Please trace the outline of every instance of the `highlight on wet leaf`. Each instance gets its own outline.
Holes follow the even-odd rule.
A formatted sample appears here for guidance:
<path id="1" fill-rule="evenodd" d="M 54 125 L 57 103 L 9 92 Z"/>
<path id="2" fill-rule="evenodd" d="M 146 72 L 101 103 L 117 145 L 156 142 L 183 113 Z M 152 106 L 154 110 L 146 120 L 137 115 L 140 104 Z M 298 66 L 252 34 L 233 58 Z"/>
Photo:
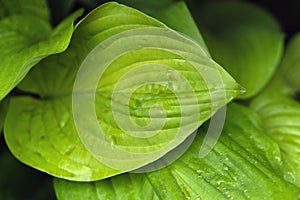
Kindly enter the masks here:
<path id="1" fill-rule="evenodd" d="M 203 123 L 241 92 L 241 86 L 209 56 L 202 45 L 169 28 L 162 23 L 134 9 L 115 3 L 106 3 L 95 9 L 77 24 L 69 47 L 64 53 L 47 57 L 35 67 L 18 86 L 20 90 L 36 94 L 41 98 L 23 97 L 12 97 L 10 106 L 5 123 L 5 139 L 11 151 L 21 162 L 57 177 L 77 181 L 90 181 L 99 180 L 142 167 L 162 157 L 183 142 Z M 13 123 L 17 120 L 18 124 Z"/>

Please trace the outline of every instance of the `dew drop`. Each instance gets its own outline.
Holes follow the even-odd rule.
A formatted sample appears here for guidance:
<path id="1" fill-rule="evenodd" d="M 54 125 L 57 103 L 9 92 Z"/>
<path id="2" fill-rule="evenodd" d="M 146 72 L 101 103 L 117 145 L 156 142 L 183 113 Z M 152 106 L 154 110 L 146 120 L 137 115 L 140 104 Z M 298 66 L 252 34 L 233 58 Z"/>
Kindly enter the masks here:
<path id="1" fill-rule="evenodd" d="M 285 173 L 284 177 L 287 181 L 288 180 L 292 182 L 295 182 L 295 176 L 292 174 L 294 173 L 288 172 L 286 173 Z"/>
<path id="2" fill-rule="evenodd" d="M 109 137 L 111 149 L 114 150 L 115 146 L 115 137 L 113 136 L 111 136 Z"/>
<path id="3" fill-rule="evenodd" d="M 61 121 L 59 124 L 62 129 L 65 125 L 66 124 L 65 121 Z"/>
<path id="4" fill-rule="evenodd" d="M 112 140 L 110 144 L 111 146 L 112 151 L 113 150 L 115 145 L 114 146 L 114 142 Z"/>
<path id="5" fill-rule="evenodd" d="M 247 91 L 247 89 L 243 87 L 240 89 L 241 94 L 248 92 Z"/>
<path id="6" fill-rule="evenodd" d="M 281 157 L 275 156 L 274 158 L 277 162 L 281 162 Z"/>

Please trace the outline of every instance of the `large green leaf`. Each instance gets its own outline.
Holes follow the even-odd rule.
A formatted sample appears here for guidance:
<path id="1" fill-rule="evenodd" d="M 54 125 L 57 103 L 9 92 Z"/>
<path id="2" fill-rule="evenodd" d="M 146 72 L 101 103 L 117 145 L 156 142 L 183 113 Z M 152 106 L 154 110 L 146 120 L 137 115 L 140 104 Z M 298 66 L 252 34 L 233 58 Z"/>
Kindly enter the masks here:
<path id="1" fill-rule="evenodd" d="M 0 20 L 6 17 L 13 15 L 29 15 L 34 16 L 45 21 L 49 21 L 50 19 L 49 11 L 46 0 L 27 0 L 25 4 L 24 1 L 20 0 L 0 0 Z"/>
<path id="2" fill-rule="evenodd" d="M 0 54 L 1 63 L 0 68 L 0 100 L 4 98 L 24 77 L 32 67 L 44 58 L 50 55 L 64 51 L 69 44 L 73 31 L 73 21 L 80 15 L 81 11 L 75 13 L 66 19 L 54 29 L 52 31 L 49 21 L 45 20 L 46 17 L 42 17 L 43 13 L 47 15 L 47 9 L 40 8 L 42 12 L 32 5 L 30 3 L 28 7 L 24 6 L 24 10 L 19 11 L 15 9 L 7 13 L 10 14 L 0 20 L 0 47 L 1 45 Z M 8 3 L 8 0 L 4 0 L 3 3 L 9 7 L 14 6 L 9 3 L 16 3 L 16 0 Z M 35 11 L 40 11 L 41 13 L 34 12 Z M 33 12 L 31 13 L 31 8 Z"/>
<path id="3" fill-rule="evenodd" d="M 181 1 L 179 2 L 174 2 L 171 0 L 158 1 L 146 0 L 142 1 L 136 0 L 119 0 L 119 2 L 123 2 L 125 4 L 133 7 L 144 12 L 166 24 L 168 26 L 173 29 L 190 37 L 196 41 L 208 52 L 207 48 L 204 41 L 192 16 L 190 12 L 185 3 Z"/>
<path id="4" fill-rule="evenodd" d="M 296 34 L 289 43 L 286 50 L 284 57 L 282 61 L 280 71 L 285 80 L 289 85 L 295 89 L 300 90 L 300 52 L 300 33 Z"/>
<path id="5" fill-rule="evenodd" d="M 277 22 L 264 10 L 248 2 L 231 0 L 221 2 L 209 3 L 195 10 L 195 15 L 209 50 L 213 58 L 225 68 L 240 84 L 246 88 L 247 92 L 239 97 L 244 99 L 252 97 L 258 93 L 268 82 L 271 78 L 280 60 L 282 53 L 284 38 L 279 26 Z"/>
<path id="6" fill-rule="evenodd" d="M 0 102 L 0 135 L 2 134 L 2 130 L 3 128 L 4 122 L 8 108 L 8 100 L 6 99 Z"/>
<path id="7" fill-rule="evenodd" d="M 281 165 L 281 156 L 277 144 L 264 134 L 261 126 L 261 122 L 257 114 L 248 108 L 236 104 L 232 104 L 228 107 L 227 118 L 222 135 L 213 150 L 203 159 L 199 159 L 199 151 L 204 137 L 204 133 L 203 129 L 198 133 L 192 145 L 182 157 L 167 167 L 157 171 L 139 174 L 129 173 L 117 176 L 101 181 L 90 183 L 78 183 L 59 179 L 55 179 L 54 184 L 58 200 L 77 199 L 95 200 L 108 199 L 120 200 L 141 199 L 221 199 L 279 199 L 296 199 L 300 191 L 295 186 L 283 180 Z"/>
<path id="8" fill-rule="evenodd" d="M 205 121 L 240 92 L 240 86 L 217 64 L 210 58 L 200 45 L 170 29 L 158 21 L 134 9 L 114 3 L 107 3 L 97 8 L 78 24 L 69 48 L 65 53 L 54 55 L 44 60 L 33 69 L 19 86 L 21 90 L 37 93 L 42 98 L 36 99 L 28 97 L 17 97 L 12 99 L 5 126 L 5 137 L 10 149 L 16 157 L 24 163 L 58 177 L 80 181 L 99 180 L 126 171 L 138 168 L 156 160 L 180 144 Z"/>
<path id="9" fill-rule="evenodd" d="M 273 140 L 277 142 L 281 150 L 284 166 L 285 179 L 295 184 L 300 188 L 300 147 L 299 149 L 300 141 L 300 103 L 292 99 L 292 90 L 287 87 L 280 77 L 277 77 L 271 82 L 263 93 L 257 97 L 252 101 L 251 105 L 258 113 L 262 119 L 266 134 L 268 134 Z"/>

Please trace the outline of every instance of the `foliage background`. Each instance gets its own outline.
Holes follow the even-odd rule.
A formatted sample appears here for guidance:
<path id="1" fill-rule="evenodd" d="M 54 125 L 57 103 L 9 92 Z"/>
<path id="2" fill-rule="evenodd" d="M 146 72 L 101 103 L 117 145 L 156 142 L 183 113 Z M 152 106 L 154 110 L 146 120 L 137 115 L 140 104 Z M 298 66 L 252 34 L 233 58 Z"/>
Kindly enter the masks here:
<path id="1" fill-rule="evenodd" d="M 31 168 L 22 164 L 13 157 L 8 150 L 2 134 L 0 137 L 0 169 L 1 173 L 0 180 L 0 199 L 6 200 L 27 199 L 31 199 L 33 200 L 38 199 L 51 200 L 56 198 L 53 190 L 52 177 Z M 286 34 L 286 41 L 288 41 L 294 34 L 300 30 L 300 14 L 299 9 L 300 5 L 300 1 L 295 0 L 281 1 L 258 0 L 248 2 L 254 2 L 271 12 L 279 21 L 282 26 L 283 30 Z M 98 5 L 99 5 L 107 1 L 95 0 L 47 0 L 52 13 L 52 24 L 56 25 L 64 18 L 69 15 L 73 11 L 83 7 L 85 8 L 85 14 Z M 187 4 L 192 8 L 194 4 L 201 4 L 205 2 L 204 0 L 186 0 Z M 198 12 L 196 10 L 192 10 L 192 13 Z M 217 1 L 226 1 L 224 0 L 214 0 Z M 18 93 L 16 90 L 12 92 Z"/>

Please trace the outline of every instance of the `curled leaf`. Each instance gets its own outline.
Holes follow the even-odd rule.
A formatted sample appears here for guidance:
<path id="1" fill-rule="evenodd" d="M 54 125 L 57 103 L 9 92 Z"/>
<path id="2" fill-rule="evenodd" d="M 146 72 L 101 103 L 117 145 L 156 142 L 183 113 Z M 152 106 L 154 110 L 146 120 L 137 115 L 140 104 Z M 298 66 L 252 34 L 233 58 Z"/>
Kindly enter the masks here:
<path id="1" fill-rule="evenodd" d="M 0 38 L 1 36 L 0 45 L 1 46 L 0 53 L 1 64 L 0 67 L 0 100 L 4 98 L 25 76 L 31 68 L 44 58 L 52 54 L 59 53 L 65 50 L 69 44 L 73 31 L 73 22 L 83 11 L 79 11 L 67 18 L 54 29 L 52 29 L 48 21 L 42 15 L 47 15 L 48 11 L 46 8 L 39 10 L 31 4 L 29 2 L 28 7 L 21 6 L 20 10 L 10 10 L 0 21 Z M 11 7 L 10 3 L 15 3 L 18 1 L 6 2 L 9 0 L 3 0 L 3 4 Z M 41 4 L 37 4 L 38 7 Z"/>
<path id="2" fill-rule="evenodd" d="M 68 50 L 61 54 L 52 56 L 44 60 L 33 69 L 19 86 L 21 90 L 37 93 L 41 98 L 20 97 L 12 99 L 5 126 L 5 137 L 10 149 L 17 158 L 27 164 L 55 176 L 71 180 L 82 181 L 98 180 L 141 167 L 158 159 L 179 145 L 218 110 L 240 93 L 241 88 L 232 77 L 210 58 L 200 45 L 186 37 L 170 29 L 160 22 L 134 9 L 115 3 L 107 3 L 97 8 L 89 14 L 78 24 Z M 15 124 L 16 119 L 21 123 Z"/>

